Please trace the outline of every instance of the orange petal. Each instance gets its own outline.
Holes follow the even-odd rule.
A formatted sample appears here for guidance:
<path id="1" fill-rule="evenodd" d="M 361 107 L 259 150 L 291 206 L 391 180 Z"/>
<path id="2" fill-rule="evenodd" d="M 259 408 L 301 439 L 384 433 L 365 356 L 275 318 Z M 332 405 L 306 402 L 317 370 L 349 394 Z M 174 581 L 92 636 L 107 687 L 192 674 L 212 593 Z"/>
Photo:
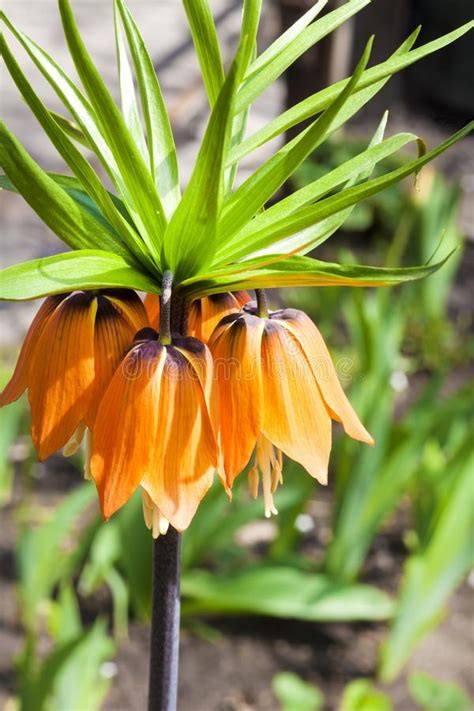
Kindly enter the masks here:
<path id="1" fill-rule="evenodd" d="M 64 300 L 49 318 L 36 345 L 29 371 L 29 397 L 32 421 L 32 437 L 40 460 L 45 459 L 68 441 L 88 410 L 93 392 L 94 370 L 94 323 L 98 300 L 83 292 L 75 292 Z"/>
<path id="2" fill-rule="evenodd" d="M 185 530 L 191 521 L 200 502 L 212 484 L 213 473 L 217 465 L 217 447 L 202 388 L 190 363 L 178 350 L 171 346 L 167 350 L 167 356 L 162 377 L 159 416 L 159 426 L 150 445 L 153 459 L 153 464 L 143 478 L 141 484 L 161 513 L 178 530 Z"/>
<path id="3" fill-rule="evenodd" d="M 0 407 L 8 404 L 18 399 L 28 386 L 28 374 L 31 361 L 33 358 L 37 342 L 50 316 L 65 297 L 65 294 L 47 297 L 36 314 L 31 324 L 23 343 L 13 375 L 3 391 L 0 395 Z"/>
<path id="4" fill-rule="evenodd" d="M 135 347 L 128 353 L 115 373 L 100 404 L 94 428 L 92 454 L 90 464 L 91 474 L 97 485 L 103 516 L 107 519 L 128 500 L 146 473 L 153 471 L 153 451 L 157 446 L 157 434 L 159 430 L 159 411 L 161 376 L 166 356 L 166 349 L 157 342 L 149 340 Z"/>
<path id="5" fill-rule="evenodd" d="M 308 472 L 322 483 L 327 483 L 327 472 L 331 446 L 331 420 L 323 401 L 312 372 L 297 340 L 281 325 L 267 318 L 262 341 L 263 400 L 263 414 L 262 432 L 275 446 L 306 468 Z"/>
<path id="6" fill-rule="evenodd" d="M 146 293 L 144 301 L 144 306 L 148 319 L 149 325 L 158 330 L 160 322 L 160 299 L 159 295 L 155 294 L 150 294 Z"/>
<path id="7" fill-rule="evenodd" d="M 236 476 L 244 469 L 250 458 L 260 432 L 262 419 L 262 388 L 260 363 L 261 355 L 261 344 L 264 321 L 250 314 L 243 314 L 234 318 L 229 317 L 229 323 L 222 323 L 215 332 L 209 345 L 214 359 L 214 370 L 219 392 L 220 445 L 227 485 L 231 486 Z"/>
<path id="8" fill-rule="evenodd" d="M 340 383 L 330 355 L 324 340 L 316 326 L 304 312 L 293 309 L 286 309 L 278 316 L 282 325 L 290 331 L 297 338 L 301 345 L 315 377 L 325 402 L 333 419 L 341 422 L 347 434 L 357 440 L 373 445 L 374 440 L 364 427 L 348 400 Z"/>
<path id="9" fill-rule="evenodd" d="M 95 321 L 94 344 L 94 368 L 95 372 L 94 391 L 89 410 L 86 417 L 86 425 L 92 429 L 100 402 L 109 384 L 116 369 L 124 357 L 127 348 L 131 346 L 140 321 L 136 318 L 133 325 L 123 315 L 123 299 L 118 308 L 116 299 L 98 295 L 98 307 Z"/>
<path id="10" fill-rule="evenodd" d="M 241 306 L 247 301 L 243 301 L 245 292 L 239 292 L 239 298 L 230 292 L 226 293 L 212 295 L 192 304 L 190 310 L 188 320 L 188 333 L 206 343 L 208 342 L 214 330 L 223 317 L 241 311 Z"/>
<path id="11" fill-rule="evenodd" d="M 117 289 L 115 290 L 102 290 L 101 295 L 109 300 L 113 304 L 115 308 L 129 324 L 134 333 L 149 325 L 147 312 L 143 303 L 134 290 L 122 289 Z"/>

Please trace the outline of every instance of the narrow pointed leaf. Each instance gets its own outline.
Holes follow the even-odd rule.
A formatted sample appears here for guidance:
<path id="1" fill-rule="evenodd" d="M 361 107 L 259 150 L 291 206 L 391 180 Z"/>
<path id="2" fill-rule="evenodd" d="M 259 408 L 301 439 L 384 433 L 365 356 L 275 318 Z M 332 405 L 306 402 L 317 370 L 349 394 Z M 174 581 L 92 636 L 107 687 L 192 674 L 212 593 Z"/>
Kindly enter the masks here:
<path id="1" fill-rule="evenodd" d="M 77 124 L 66 117 L 52 110 L 48 110 L 51 116 L 62 130 L 71 138 L 85 147 L 92 150 L 91 144 L 83 132 Z"/>
<path id="2" fill-rule="evenodd" d="M 0 271 L 0 300 L 29 300 L 52 294 L 61 293 L 82 289 L 119 288 L 128 288 L 150 292 L 159 292 L 159 284 L 150 276 L 131 267 L 122 257 L 109 252 L 98 250 L 78 250 L 18 264 Z"/>
<path id="3" fill-rule="evenodd" d="M 130 258 L 132 254 L 153 269 L 153 263 L 147 253 L 140 237 L 116 207 L 110 196 L 92 167 L 55 121 L 34 91 L 13 56 L 3 36 L 0 39 L 0 47 L 7 67 L 15 83 L 29 107 L 60 154 L 75 174 L 83 188 L 88 194 L 92 201 L 100 210 L 112 228 L 117 244 L 117 252 Z"/>
<path id="4" fill-rule="evenodd" d="M 255 217 L 238 236 L 240 244 L 252 244 L 255 234 L 262 230 L 269 228 L 288 218 L 300 209 L 324 197 L 346 181 L 357 182 L 357 175 L 372 171 L 376 164 L 397 152 L 410 142 L 417 141 L 418 137 L 414 134 L 408 133 L 402 133 L 389 138 L 377 145 L 372 146 L 355 157 L 342 164 L 322 177 L 310 183 Z M 279 243 L 266 248 L 266 251 L 278 252 L 291 251 L 296 248 L 296 241 L 303 245 L 309 241 L 310 237 L 304 231 L 284 242 L 286 249 L 282 249 Z M 225 256 L 225 247 L 221 257 Z"/>
<path id="5" fill-rule="evenodd" d="M 166 216 L 170 218 L 180 199 L 178 167 L 175 144 L 167 111 L 152 60 L 146 48 L 144 41 L 130 12 L 122 0 L 115 0 L 126 34 L 137 78 L 142 108 L 146 127 L 150 156 L 150 170 L 155 182 Z"/>
<path id="6" fill-rule="evenodd" d="M 238 232 L 240 228 L 264 206 L 267 201 L 290 176 L 303 161 L 323 140 L 337 116 L 354 90 L 369 59 L 372 43 L 370 39 L 350 81 L 324 114 L 320 117 L 256 170 L 231 196 L 224 207 L 223 214 L 219 226 L 219 234 L 220 242 L 227 243 L 230 236 Z"/>
<path id="7" fill-rule="evenodd" d="M 349 0 L 345 4 L 311 24 L 303 30 L 287 45 L 267 62 L 249 74 L 238 93 L 236 99 L 235 112 L 239 113 L 250 104 L 284 72 L 294 61 L 315 44 L 329 34 L 368 4 L 371 0 Z"/>
<path id="8" fill-rule="evenodd" d="M 285 237 L 295 234 L 324 220 L 398 182 L 409 175 L 417 172 L 425 165 L 467 135 L 474 127 L 473 121 L 440 145 L 418 158 L 397 169 L 377 178 L 341 191 L 335 195 L 326 198 L 315 204 L 301 209 L 284 219 L 246 236 L 245 244 L 237 245 L 226 251 L 226 261 L 233 261 L 273 244 Z M 253 249 L 248 249 L 251 244 Z"/>
<path id="9" fill-rule="evenodd" d="M 271 288 L 298 286 L 342 286 L 369 287 L 391 286 L 424 277 L 438 270 L 449 257 L 435 264 L 415 267 L 397 268 L 390 268 L 359 265 L 345 265 L 320 261 L 304 256 L 295 256 L 282 259 L 273 264 L 268 264 L 268 259 L 264 258 L 240 265 L 241 269 L 238 271 L 239 264 L 233 265 L 207 280 L 197 277 L 184 282 L 182 288 L 195 299 L 208 294 L 244 289 Z"/>
<path id="10" fill-rule="evenodd" d="M 133 77 L 124 41 L 123 34 L 118 15 L 117 3 L 114 3 L 114 19 L 118 75 L 119 81 L 122 113 L 127 127 L 145 161 L 149 161 L 148 151 L 141 123 L 136 97 Z"/>
<path id="11" fill-rule="evenodd" d="M 327 4 L 328 0 L 319 0 L 289 28 L 278 37 L 252 64 L 251 73 L 255 72 L 275 59 L 295 40 L 300 36 L 303 31 L 317 16 L 324 8 Z"/>
<path id="12" fill-rule="evenodd" d="M 241 159 L 267 142 L 280 135 L 292 127 L 324 110 L 334 99 L 349 80 L 344 79 L 314 94 L 290 108 L 235 148 L 229 158 L 229 163 Z M 358 86 L 358 92 L 382 79 L 389 77 L 427 56 L 439 50 L 455 41 L 474 28 L 474 21 L 470 21 L 457 29 L 420 47 L 401 55 L 396 53 L 383 62 L 366 70 L 362 76 Z"/>
<path id="13" fill-rule="evenodd" d="M 188 20 L 194 44 L 201 69 L 209 103 L 212 108 L 216 102 L 225 79 L 223 64 L 216 29 L 208 0 L 182 0 Z"/>
<path id="14" fill-rule="evenodd" d="M 127 207 L 139 229 L 143 239 L 159 264 L 160 245 L 166 224 L 166 220 L 161 202 L 155 189 L 154 182 L 142 157 L 131 136 L 115 103 L 90 57 L 80 35 L 68 0 L 59 0 L 59 6 L 65 34 L 71 55 L 92 106 L 95 110 L 97 123 L 108 144 L 116 162 L 123 182 L 124 197 Z"/>
<path id="15" fill-rule="evenodd" d="M 238 58 L 231 68 L 211 114 L 192 176 L 181 201 L 173 216 L 165 234 L 164 255 L 166 264 L 178 280 L 186 276 L 192 276 L 212 260 L 215 252 L 217 221 L 222 201 L 225 157 L 230 138 L 230 131 L 232 116 L 232 104 L 239 72 Z"/>
<path id="16" fill-rule="evenodd" d="M 8 177 L 25 200 L 39 216 L 42 220 L 61 240 L 74 249 L 99 248 L 120 252 L 120 244 L 107 229 L 94 219 L 67 194 L 62 188 L 39 167 L 3 122 L 0 122 L 0 163 Z"/>

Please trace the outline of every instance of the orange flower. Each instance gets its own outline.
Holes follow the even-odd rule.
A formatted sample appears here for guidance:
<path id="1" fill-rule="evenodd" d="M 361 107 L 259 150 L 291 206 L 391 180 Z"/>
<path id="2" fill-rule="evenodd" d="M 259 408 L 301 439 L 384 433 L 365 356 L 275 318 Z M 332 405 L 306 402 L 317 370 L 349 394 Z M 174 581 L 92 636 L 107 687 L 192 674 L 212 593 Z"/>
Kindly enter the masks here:
<path id="1" fill-rule="evenodd" d="M 0 407 L 13 402 L 27 389 L 32 421 L 32 437 L 40 460 L 45 459 L 70 440 L 74 444 L 79 444 L 81 437 L 73 434 L 83 434 L 85 427 L 93 425 L 98 404 L 126 347 L 130 344 L 135 333 L 146 324 L 146 315 L 139 297 L 134 292 L 126 290 L 108 290 L 100 292 L 79 291 L 48 297 L 41 306 L 27 333 L 13 376 L 0 396 Z"/>
<path id="2" fill-rule="evenodd" d="M 100 405 L 94 429 L 90 469 L 98 489 L 103 515 L 107 519 L 126 502 L 139 485 L 144 489 L 143 499 L 145 519 L 155 535 L 165 532 L 169 521 L 178 531 L 187 528 L 201 500 L 211 485 L 217 462 L 217 446 L 210 415 L 212 379 L 212 359 L 208 348 L 195 338 L 175 336 L 170 346 L 159 343 L 157 331 L 147 328 L 136 335 L 136 340 L 114 375 Z"/>
<path id="3" fill-rule="evenodd" d="M 207 343 L 220 320 L 228 314 L 239 312 L 244 304 L 248 303 L 252 299 L 246 291 L 237 291 L 239 292 L 217 294 L 194 301 L 191 305 L 189 311 L 187 329 L 188 335 L 193 336 Z M 144 302 L 150 325 L 157 328 L 160 320 L 160 296 L 153 294 L 146 294 Z"/>
<path id="4" fill-rule="evenodd" d="M 244 313 L 230 315 L 223 319 L 214 332 L 209 345 L 213 358 L 219 394 L 219 440 L 222 462 L 222 474 L 229 489 L 236 476 L 246 467 L 255 449 L 255 460 L 250 473 L 250 484 L 254 494 L 258 488 L 258 472 L 262 474 L 266 516 L 275 511 L 272 494 L 281 480 L 281 451 L 304 466 L 308 472 L 322 483 L 326 483 L 331 443 L 331 418 L 340 421 L 351 437 L 373 445 L 373 440 L 360 422 L 346 397 L 340 384 L 325 343 L 316 327 L 306 314 L 293 308 L 277 311 L 264 318 L 257 316 L 255 308 L 247 306 Z"/>

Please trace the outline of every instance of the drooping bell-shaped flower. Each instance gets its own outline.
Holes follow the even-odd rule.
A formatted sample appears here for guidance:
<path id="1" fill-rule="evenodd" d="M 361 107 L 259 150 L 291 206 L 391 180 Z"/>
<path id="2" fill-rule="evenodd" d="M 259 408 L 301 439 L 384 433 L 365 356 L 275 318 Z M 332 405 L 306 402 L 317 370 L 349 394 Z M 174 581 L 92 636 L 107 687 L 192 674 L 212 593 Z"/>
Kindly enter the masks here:
<path id="1" fill-rule="evenodd" d="M 326 483 L 331 445 L 331 419 L 340 421 L 347 433 L 354 438 L 373 445 L 373 440 L 361 423 L 343 391 L 324 340 L 313 322 L 302 311 L 286 309 L 261 317 L 253 306 L 246 306 L 243 312 L 225 317 L 216 328 L 209 344 L 214 360 L 219 396 L 219 438 L 222 471 L 227 487 L 231 488 L 234 478 L 246 467 L 255 451 L 255 459 L 250 472 L 250 483 L 254 493 L 258 485 L 258 474 L 262 474 L 266 515 L 274 511 L 271 495 L 281 479 L 281 451 L 300 464 L 321 483 Z"/>
<path id="2" fill-rule="evenodd" d="M 161 343 L 155 330 L 147 328 L 137 334 L 134 343 L 114 375 L 100 405 L 95 423 L 90 468 L 98 489 L 103 516 L 107 519 L 127 501 L 138 486 L 142 486 L 145 520 L 155 535 L 165 532 L 169 521 L 178 531 L 187 528 L 201 500 L 211 485 L 217 462 L 217 444 L 211 419 L 212 359 L 208 348 L 196 338 L 175 336 L 170 344 Z"/>
<path id="3" fill-rule="evenodd" d="M 80 291 L 48 297 L 43 303 L 33 321 L 23 344 L 13 376 L 0 396 L 0 407 L 13 402 L 27 389 L 32 421 L 32 438 L 40 460 L 45 459 L 74 438 L 75 433 L 83 434 L 85 426 L 92 427 L 99 402 L 125 350 L 132 342 L 134 334 L 147 323 L 146 314 L 141 301 L 135 292 L 127 290 L 106 290 L 99 292 Z M 75 436 L 77 444 L 82 437 Z"/>
<path id="4" fill-rule="evenodd" d="M 239 291 L 216 294 L 193 301 L 190 306 L 187 319 L 187 334 L 195 337 L 203 342 L 207 343 L 220 320 L 229 314 L 239 312 L 243 306 L 252 299 L 246 291 Z M 147 294 L 144 301 L 150 325 L 157 328 L 160 320 L 160 296 L 153 294 Z"/>

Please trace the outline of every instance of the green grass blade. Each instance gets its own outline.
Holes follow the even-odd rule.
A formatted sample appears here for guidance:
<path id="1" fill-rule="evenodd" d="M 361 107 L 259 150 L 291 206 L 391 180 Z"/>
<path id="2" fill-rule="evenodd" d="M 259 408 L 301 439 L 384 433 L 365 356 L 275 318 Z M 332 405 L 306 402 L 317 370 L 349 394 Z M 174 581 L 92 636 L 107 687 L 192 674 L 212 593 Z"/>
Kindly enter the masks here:
<path id="1" fill-rule="evenodd" d="M 121 100 L 121 108 L 125 123 L 143 158 L 148 164 L 149 160 L 148 150 L 142 126 L 136 97 L 133 77 L 128 57 L 118 13 L 117 3 L 115 1 L 114 6 L 114 21 L 116 48 L 118 74 Z"/>
<path id="2" fill-rule="evenodd" d="M 0 47 L 4 60 L 12 78 L 27 104 L 60 154 L 79 180 L 80 184 L 103 215 L 113 229 L 111 230 L 116 240 L 116 247 L 117 253 L 130 259 L 134 255 L 150 268 L 153 268 L 153 264 L 146 251 L 139 235 L 117 209 L 108 192 L 89 163 L 58 125 L 47 109 L 36 94 L 14 58 L 3 36 L 0 39 Z"/>
<path id="3" fill-rule="evenodd" d="M 125 31 L 135 69 L 146 128 L 150 154 L 150 168 L 168 220 L 173 213 L 180 199 L 178 167 L 175 144 L 167 111 L 153 64 L 142 37 L 136 24 L 130 12 L 122 0 L 115 0 Z"/>
<path id="4" fill-rule="evenodd" d="M 159 283 L 148 275 L 133 268 L 121 257 L 114 253 L 98 250 L 81 249 L 75 251 L 33 260 L 9 267 L 0 271 L 0 299 L 13 301 L 34 299 L 51 294 L 73 291 L 77 289 L 128 288 L 152 292 L 159 291 Z"/>
<path id="5" fill-rule="evenodd" d="M 219 43 L 215 26 L 208 0 L 183 0 L 183 2 L 200 66 L 209 102 L 211 109 L 216 102 L 225 80 L 225 76 Z"/>
<path id="6" fill-rule="evenodd" d="M 344 79 L 314 94 L 286 111 L 236 147 L 229 158 L 230 162 L 241 159 L 258 148 L 262 145 L 303 121 L 314 116 L 327 108 L 348 81 L 348 79 Z M 387 60 L 365 71 L 358 86 L 358 92 L 382 79 L 389 77 L 427 56 L 439 50 L 460 38 L 474 27 L 474 20 L 457 29 L 418 48 L 400 55 L 396 53 Z"/>
<path id="7" fill-rule="evenodd" d="M 327 0 L 319 0 L 289 28 L 284 32 L 252 63 L 251 70 L 253 73 L 277 58 L 294 40 L 298 38 L 305 28 L 311 23 L 327 4 Z"/>
<path id="8" fill-rule="evenodd" d="M 225 158 L 229 143 L 232 120 L 232 107 L 240 72 L 239 52 L 230 70 L 217 101 L 213 108 L 190 181 L 165 233 L 164 250 L 164 259 L 168 267 L 174 274 L 177 281 L 191 276 L 204 268 L 214 257 L 217 235 L 217 221 L 223 198 Z M 241 46 L 245 52 L 245 42 Z"/>
<path id="9" fill-rule="evenodd" d="M 248 75 L 237 95 L 235 112 L 240 113 L 249 105 L 267 88 L 299 57 L 312 46 L 329 34 L 368 4 L 371 0 L 351 0 L 340 7 L 314 22 L 300 32 L 280 51 L 275 54 L 268 62 L 258 67 Z"/>
<path id="10" fill-rule="evenodd" d="M 122 190 L 127 207 L 145 243 L 159 265 L 161 243 L 166 224 L 166 219 L 160 199 L 155 188 L 154 182 L 142 157 L 129 132 L 115 103 L 90 57 L 80 35 L 68 0 L 58 0 L 65 35 L 73 61 L 95 112 L 98 125 L 108 144 L 118 167 L 123 186 Z"/>
<path id="11" fill-rule="evenodd" d="M 322 142 L 347 101 L 354 90 L 369 59 L 372 43 L 372 38 L 367 45 L 350 81 L 324 114 L 320 117 L 256 170 L 230 197 L 224 207 L 219 226 L 219 240 L 222 245 L 226 245 L 232 235 L 236 233 L 264 206 L 267 201 L 285 182 L 312 151 Z"/>
<path id="12" fill-rule="evenodd" d="M 74 249 L 100 248 L 118 252 L 119 244 L 109 231 L 94 219 L 69 196 L 63 189 L 38 166 L 3 122 L 0 122 L 0 162 L 6 174 L 25 200 L 41 219 L 61 240 Z"/>
<path id="13" fill-rule="evenodd" d="M 409 175 L 418 172 L 421 168 L 460 140 L 470 132 L 474 126 L 473 121 L 440 145 L 415 160 L 409 162 L 400 168 L 390 172 L 385 175 L 356 186 L 345 189 L 333 196 L 328 197 L 315 204 L 302 209 L 282 220 L 257 232 L 247 235 L 246 244 L 227 251 L 226 256 L 226 261 L 233 261 L 246 256 L 250 253 L 267 247 L 284 238 L 306 229 L 326 219 L 398 182 Z"/>

